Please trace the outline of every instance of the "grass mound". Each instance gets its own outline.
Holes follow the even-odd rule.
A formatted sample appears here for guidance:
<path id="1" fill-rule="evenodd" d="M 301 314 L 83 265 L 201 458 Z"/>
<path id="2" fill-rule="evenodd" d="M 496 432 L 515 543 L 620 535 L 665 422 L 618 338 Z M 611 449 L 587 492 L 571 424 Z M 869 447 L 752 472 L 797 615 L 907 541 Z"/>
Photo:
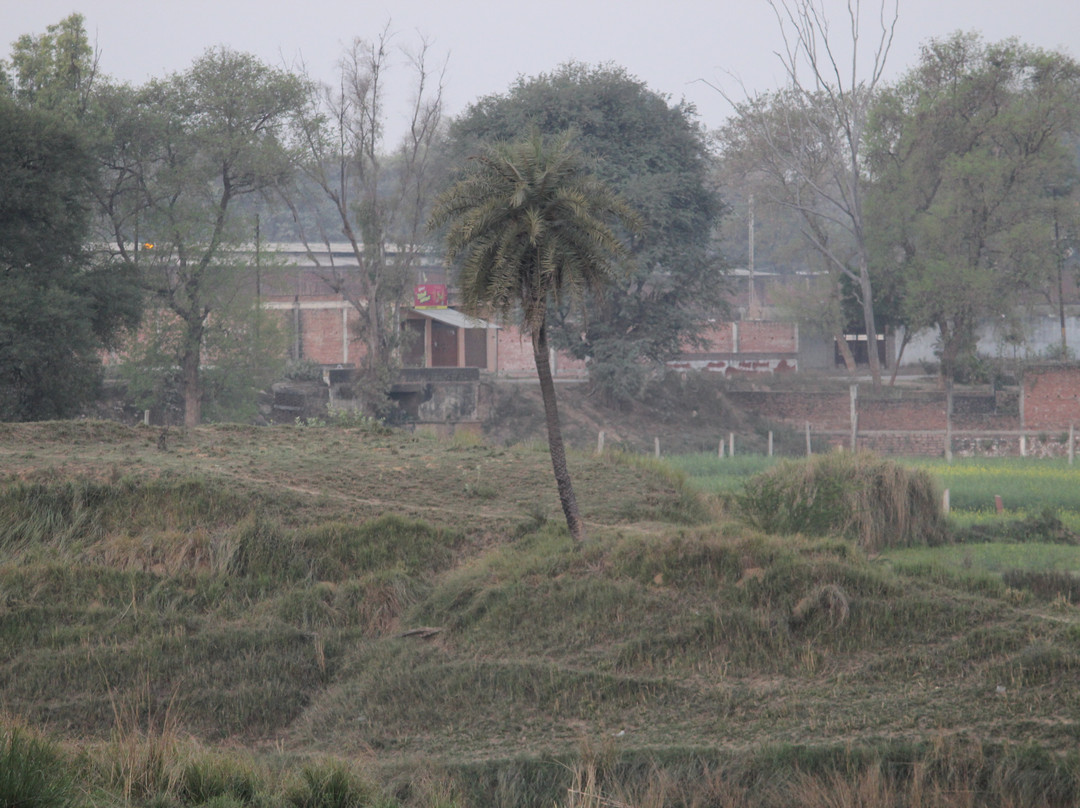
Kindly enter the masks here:
<path id="1" fill-rule="evenodd" d="M 590 540 L 574 545 L 559 518 L 546 451 L 404 434 L 290 427 L 244 430 L 209 427 L 179 432 L 163 452 L 147 430 L 112 431 L 94 441 L 97 428 L 20 426 L 0 435 L 0 606 L 0 694 L 0 751 L 19 772 L 70 770 L 79 804 L 236 808 L 251 806 L 433 808 L 614 806 L 1035 805 L 1076 805 L 1080 794 L 1080 626 L 1071 579 L 1061 575 L 1003 581 L 941 573 L 932 555 L 960 549 L 973 556 L 992 545 L 909 548 L 871 558 L 842 535 L 862 536 L 850 512 L 931 497 L 870 457 L 821 457 L 826 485 L 799 495 L 844 514 L 825 538 L 768 535 L 703 507 L 683 475 L 614 451 L 573 456 Z M 34 731 L 6 734 L 14 722 L 48 729 L 56 745 L 33 749 Z M 930 561 L 901 563 L 891 556 L 920 553 Z M 891 526 L 914 516 L 876 515 Z"/>
<path id="2" fill-rule="evenodd" d="M 789 534 L 800 533 L 811 536 L 839 535 L 855 540 L 866 551 L 878 551 L 887 547 L 940 544 L 945 540 L 946 530 L 940 495 L 931 476 L 923 470 L 907 468 L 895 462 L 867 453 L 854 454 L 835 452 L 799 461 L 787 461 L 748 480 L 738 501 L 741 513 L 749 522 L 768 533 Z"/>

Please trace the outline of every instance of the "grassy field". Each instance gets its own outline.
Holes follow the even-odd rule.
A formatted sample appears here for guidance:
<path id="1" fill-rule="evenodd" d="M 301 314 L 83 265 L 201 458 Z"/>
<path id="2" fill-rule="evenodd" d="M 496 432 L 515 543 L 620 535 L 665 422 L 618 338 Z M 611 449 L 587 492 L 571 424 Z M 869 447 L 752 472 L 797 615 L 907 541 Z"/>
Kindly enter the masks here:
<path id="1" fill-rule="evenodd" d="M 689 458 L 664 463 L 616 454 L 570 456 L 589 539 L 575 547 L 563 525 L 544 446 L 491 447 L 471 438 L 327 427 L 212 427 L 168 432 L 93 422 L 0 426 L 0 803 L 25 805 L 40 772 L 56 787 L 40 805 L 253 806 L 579 806 L 1072 805 L 1080 801 L 1080 627 L 1071 596 L 1050 584 L 1071 562 L 1064 556 L 1042 571 L 1004 555 L 962 557 L 951 567 L 933 558 L 869 557 L 846 540 L 763 535 L 740 522 L 727 496 L 759 461 L 745 459 L 739 475 L 704 473 Z"/>

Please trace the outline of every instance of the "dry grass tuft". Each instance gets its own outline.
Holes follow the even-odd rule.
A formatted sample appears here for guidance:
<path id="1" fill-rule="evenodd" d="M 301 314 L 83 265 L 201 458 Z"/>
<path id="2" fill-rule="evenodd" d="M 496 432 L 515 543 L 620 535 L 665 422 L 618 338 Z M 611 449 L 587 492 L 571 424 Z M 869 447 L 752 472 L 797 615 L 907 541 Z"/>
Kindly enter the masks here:
<path id="1" fill-rule="evenodd" d="M 945 520 L 937 487 L 929 473 L 920 469 L 912 469 L 868 453 L 833 452 L 801 461 L 788 461 L 749 479 L 739 500 L 740 511 L 748 521 L 767 532 L 818 536 L 841 535 L 855 540 L 869 553 L 888 547 L 941 544 L 946 538 Z"/>
<path id="2" fill-rule="evenodd" d="M 792 611 L 791 619 L 794 624 L 800 624 L 812 619 L 817 616 L 823 616 L 833 628 L 838 628 L 847 623 L 850 612 L 850 606 L 848 597 L 840 587 L 834 584 L 828 584 L 819 587 L 796 603 Z"/>

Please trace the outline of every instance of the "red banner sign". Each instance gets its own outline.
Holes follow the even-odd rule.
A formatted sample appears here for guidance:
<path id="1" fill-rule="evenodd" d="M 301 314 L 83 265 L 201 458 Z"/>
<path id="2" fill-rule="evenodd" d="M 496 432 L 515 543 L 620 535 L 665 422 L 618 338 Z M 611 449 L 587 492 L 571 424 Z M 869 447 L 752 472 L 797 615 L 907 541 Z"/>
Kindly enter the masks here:
<path id="1" fill-rule="evenodd" d="M 422 284 L 414 287 L 414 308 L 418 309 L 433 308 L 448 308 L 448 302 L 447 292 L 445 284 Z"/>

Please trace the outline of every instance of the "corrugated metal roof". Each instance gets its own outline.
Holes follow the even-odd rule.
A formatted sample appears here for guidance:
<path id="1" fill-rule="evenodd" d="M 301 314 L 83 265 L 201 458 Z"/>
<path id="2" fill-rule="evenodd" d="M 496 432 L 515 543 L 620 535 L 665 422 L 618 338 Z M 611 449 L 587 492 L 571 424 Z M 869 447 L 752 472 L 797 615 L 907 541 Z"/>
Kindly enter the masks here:
<path id="1" fill-rule="evenodd" d="M 497 325 L 482 319 L 472 317 L 454 309 L 413 309 L 414 313 L 422 315 L 459 328 L 472 329 L 501 328 Z"/>

